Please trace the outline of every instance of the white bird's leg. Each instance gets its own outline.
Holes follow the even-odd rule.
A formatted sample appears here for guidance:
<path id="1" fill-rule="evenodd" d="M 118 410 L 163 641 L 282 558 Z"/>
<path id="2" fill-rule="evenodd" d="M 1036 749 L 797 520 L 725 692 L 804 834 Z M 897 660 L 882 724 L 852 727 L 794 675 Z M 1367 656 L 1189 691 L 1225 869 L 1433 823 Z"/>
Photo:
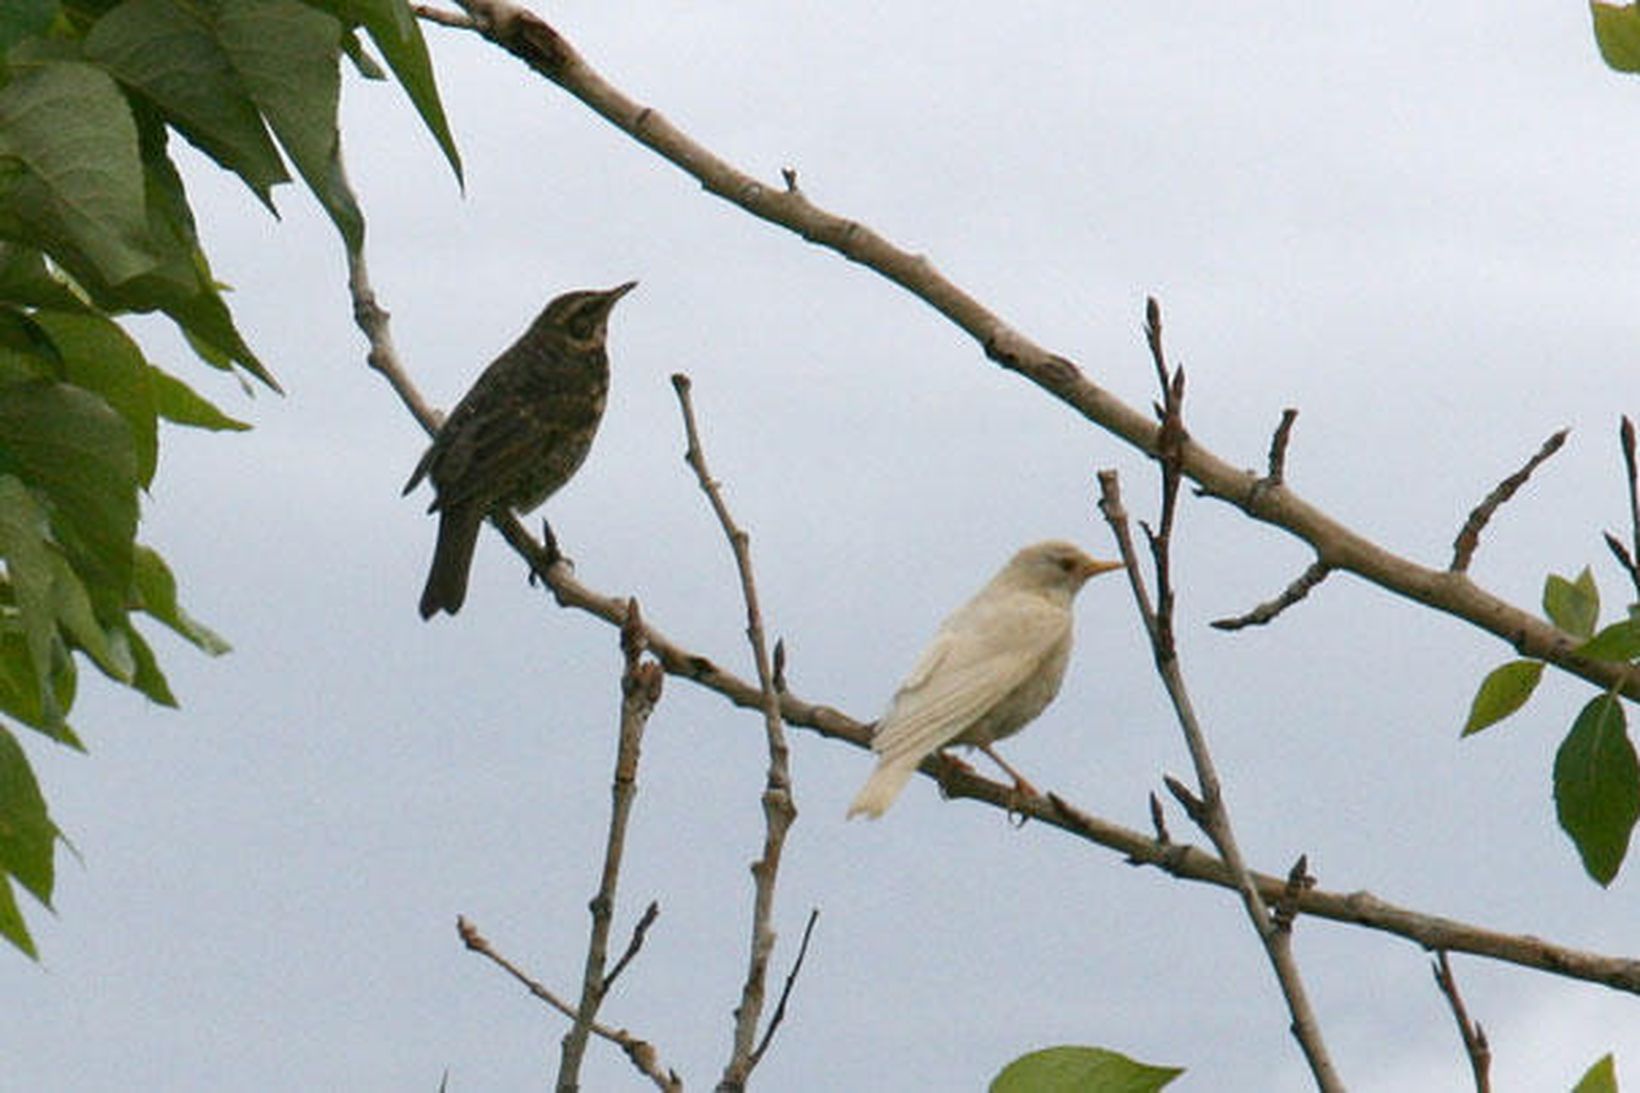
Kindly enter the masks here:
<path id="1" fill-rule="evenodd" d="M 1013 779 L 1015 792 L 1025 797 L 1040 797 L 1041 793 L 1022 775 L 1008 763 L 987 743 L 975 745 Z"/>

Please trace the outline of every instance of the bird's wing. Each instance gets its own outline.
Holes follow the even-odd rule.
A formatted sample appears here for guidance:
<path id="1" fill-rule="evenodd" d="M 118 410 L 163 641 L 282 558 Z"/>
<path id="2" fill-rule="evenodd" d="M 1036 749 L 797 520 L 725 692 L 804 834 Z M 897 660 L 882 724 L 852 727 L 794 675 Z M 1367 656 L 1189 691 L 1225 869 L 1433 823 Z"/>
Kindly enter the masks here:
<path id="1" fill-rule="evenodd" d="M 873 747 L 885 763 L 925 755 L 954 741 L 961 733 L 1039 670 L 1052 649 L 1063 640 L 1070 625 L 1070 613 L 1032 596 L 1018 596 L 999 601 L 974 600 L 947 620 L 895 696 L 874 737 Z"/>

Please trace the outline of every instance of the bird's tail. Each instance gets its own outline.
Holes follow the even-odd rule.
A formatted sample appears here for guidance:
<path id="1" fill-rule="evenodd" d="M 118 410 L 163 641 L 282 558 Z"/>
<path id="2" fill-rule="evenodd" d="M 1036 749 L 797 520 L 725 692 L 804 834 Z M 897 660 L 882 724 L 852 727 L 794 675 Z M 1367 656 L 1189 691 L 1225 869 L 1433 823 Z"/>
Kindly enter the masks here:
<path id="1" fill-rule="evenodd" d="M 421 617 L 427 619 L 441 609 L 454 615 L 464 603 L 467 587 L 469 570 L 483 518 L 482 514 L 464 507 L 442 510 L 434 556 L 419 606 Z"/>
<path id="2" fill-rule="evenodd" d="M 879 764 L 850 806 L 847 813 L 848 818 L 862 814 L 874 819 L 881 817 L 898 796 L 919 764 L 915 760 L 909 763 L 901 762 L 884 762 Z"/>

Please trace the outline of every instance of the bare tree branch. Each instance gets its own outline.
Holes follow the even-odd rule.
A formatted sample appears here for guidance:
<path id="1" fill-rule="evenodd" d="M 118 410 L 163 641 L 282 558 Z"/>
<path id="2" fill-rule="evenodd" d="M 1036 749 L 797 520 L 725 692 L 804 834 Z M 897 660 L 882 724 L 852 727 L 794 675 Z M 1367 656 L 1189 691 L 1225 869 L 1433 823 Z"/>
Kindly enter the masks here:
<path id="1" fill-rule="evenodd" d="M 784 1019 L 787 1006 L 802 968 L 819 914 L 818 908 L 811 908 L 800 942 L 798 951 L 771 1016 L 762 1036 L 752 1054 L 753 1067 L 759 1062 L 769 1046 L 776 1031 Z"/>
<path id="2" fill-rule="evenodd" d="M 1628 575 L 1635 589 L 1636 599 L 1640 602 L 1640 467 L 1634 423 L 1626 414 L 1620 420 L 1619 439 L 1625 465 L 1631 536 L 1631 542 L 1627 545 L 1610 531 L 1605 534 L 1607 545 Z"/>
<path id="3" fill-rule="evenodd" d="M 1484 1031 L 1478 1022 L 1471 1020 L 1459 991 L 1445 950 L 1438 950 L 1433 970 L 1437 985 L 1448 1002 L 1458 1027 L 1471 1068 L 1477 1093 L 1490 1093 L 1491 1086 L 1489 1075 L 1491 1056 L 1490 1046 Z"/>
<path id="4" fill-rule="evenodd" d="M 1396 905 L 1365 891 L 1349 893 L 1308 890 L 1297 901 L 1301 913 L 1398 935 L 1426 948 L 1464 952 L 1640 995 L 1640 960 L 1576 950 L 1529 935 L 1505 933 Z M 951 797 L 972 800 L 1008 813 L 1016 812 L 1123 855 L 1130 864 L 1156 866 L 1176 878 L 1233 889 L 1235 884 L 1220 860 L 1196 847 L 1157 839 L 1082 811 L 1052 792 L 1045 800 L 1020 802 L 1010 786 L 987 780 L 951 757 L 935 754 L 919 767 Z M 581 583 L 560 557 L 540 542 L 510 513 L 490 521 L 562 607 L 577 609 L 618 628 L 625 619 L 627 599 L 600 593 Z M 646 644 L 667 673 L 716 692 L 738 708 L 763 709 L 763 691 L 645 622 Z M 350 255 L 350 284 L 356 302 L 367 299 L 377 320 L 360 327 L 370 340 L 369 359 L 420 423 L 431 431 L 436 420 L 398 360 L 388 333 L 387 312 L 376 307 L 362 256 Z M 783 721 L 869 752 L 872 725 L 781 689 L 778 700 Z M 1263 897 L 1272 901 L 1284 890 L 1285 880 L 1267 874 L 1251 874 Z"/>
<path id="5" fill-rule="evenodd" d="M 1219 630 L 1232 631 L 1251 626 L 1267 624 L 1288 608 L 1301 601 L 1332 571 L 1325 562 L 1315 561 L 1275 599 L 1259 604 L 1245 614 L 1235 617 L 1212 620 L 1209 625 Z"/>
<path id="6" fill-rule="evenodd" d="M 732 1055 L 716 1088 L 733 1093 L 742 1090 L 763 1052 L 755 1042 L 765 998 L 768 965 L 777 936 L 772 924 L 775 894 L 786 834 L 796 816 L 789 776 L 789 754 L 782 721 L 779 692 L 767 646 L 749 550 L 749 534 L 734 522 L 718 484 L 709 473 L 695 418 L 689 377 L 681 373 L 671 376 L 684 422 L 687 442 L 686 459 L 708 499 L 730 545 L 738 570 L 747 616 L 747 633 L 759 682 L 758 705 L 763 714 L 769 761 L 762 800 L 766 835 L 760 859 L 753 863 L 754 901 L 750 956 L 740 1002 L 736 1007 Z"/>
<path id="7" fill-rule="evenodd" d="M 1091 381 L 1073 362 L 1034 343 L 941 274 L 926 257 L 900 249 L 867 226 L 814 206 L 788 173 L 785 185 L 768 184 L 738 169 L 687 136 L 654 109 L 642 105 L 608 82 L 547 21 L 508 0 L 458 0 L 480 33 L 583 102 L 602 117 L 697 180 L 706 191 L 873 270 L 927 302 L 976 340 L 989 359 L 1023 376 L 1084 417 L 1149 454 L 1158 451 L 1159 425 Z M 1463 619 L 1511 644 L 1523 655 L 1546 660 L 1597 685 L 1640 700 L 1640 676 L 1629 673 L 1624 665 L 1572 656 L 1579 641 L 1540 618 L 1481 589 L 1462 574 L 1425 567 L 1389 552 L 1330 516 L 1283 485 L 1274 485 L 1190 440 L 1181 451 L 1181 470 L 1206 494 L 1234 505 L 1256 520 L 1276 526 L 1310 544 L 1323 564 L 1356 574 L 1399 595 Z"/>
<path id="8" fill-rule="evenodd" d="M 1345 1088 L 1332 1062 L 1291 947 L 1291 925 L 1300 884 L 1291 878 L 1283 891 L 1284 920 L 1273 917 L 1240 852 L 1211 753 L 1193 707 L 1172 638 L 1171 617 L 1173 598 L 1169 582 L 1168 560 L 1174 496 L 1178 488 L 1178 476 L 1165 473 L 1170 460 L 1164 457 L 1163 514 L 1162 531 L 1149 537 L 1156 562 L 1159 607 L 1153 610 L 1139 569 L 1115 470 L 1099 471 L 1101 494 L 1099 505 L 1119 545 L 1138 608 L 1151 642 L 1157 670 L 1172 704 L 1194 766 L 1200 791 L 1197 808 L 1186 810 L 1217 849 L 1273 969 L 1292 1018 L 1291 1027 L 1320 1090 L 1340 1093 Z M 1166 414 L 1176 418 L 1182 411 L 1182 385 L 1164 384 L 1169 392 Z M 1153 349 L 1160 363 L 1159 329 L 1152 306 Z"/>
<path id="9" fill-rule="evenodd" d="M 655 1087 L 669 1093 L 681 1093 L 684 1085 L 676 1072 L 663 1067 L 653 1046 L 624 1029 L 616 1029 L 593 1021 L 590 1027 L 593 1033 L 619 1047 L 639 1071 L 651 1080 Z M 480 933 L 475 925 L 464 917 L 458 917 L 458 933 L 466 947 L 490 960 L 509 974 L 534 996 L 573 1020 L 576 1015 L 576 1009 L 529 975 L 497 951 Z"/>
<path id="10" fill-rule="evenodd" d="M 1510 499 L 1529 478 L 1535 469 L 1559 450 L 1568 436 L 1569 430 L 1563 429 L 1549 437 L 1535 454 L 1518 470 L 1500 482 L 1470 514 L 1455 540 L 1452 560 L 1449 567 L 1452 572 L 1459 573 L 1466 571 L 1478 546 L 1481 532 L 1499 507 Z"/>
<path id="11" fill-rule="evenodd" d="M 612 805 L 599 888 L 589 905 L 591 926 L 584 966 L 581 995 L 571 1027 L 562 1039 L 559 1073 L 556 1084 L 559 1093 L 572 1093 L 579 1088 L 579 1075 L 592 1025 L 613 979 L 635 953 L 643 933 L 638 932 L 616 970 L 606 976 L 608 946 L 630 814 L 636 791 L 642 740 L 647 721 L 660 698 L 664 673 L 654 660 L 645 660 L 646 634 L 636 598 L 630 599 L 620 632 L 624 664 L 621 680 L 621 702 L 617 752 L 612 787 Z"/>

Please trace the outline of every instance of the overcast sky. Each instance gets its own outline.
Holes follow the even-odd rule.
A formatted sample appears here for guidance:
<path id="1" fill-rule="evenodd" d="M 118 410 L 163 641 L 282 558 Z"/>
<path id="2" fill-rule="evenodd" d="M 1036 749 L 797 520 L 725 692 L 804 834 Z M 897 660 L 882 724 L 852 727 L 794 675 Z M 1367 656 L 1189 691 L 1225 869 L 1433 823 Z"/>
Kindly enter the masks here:
<path id="1" fill-rule="evenodd" d="M 1489 528 L 1472 575 L 1507 600 L 1536 605 L 1544 573 L 1593 565 L 1611 613 L 1625 601 L 1599 532 L 1625 529 L 1616 417 L 1635 412 L 1640 85 L 1602 66 L 1580 5 L 1462 2 L 1436 5 L 743 4 L 553 5 L 546 13 L 606 76 L 733 162 L 772 181 L 790 165 L 813 200 L 917 251 L 1023 331 L 1138 406 L 1154 395 L 1139 325 L 1147 293 L 1162 300 L 1170 350 L 1189 369 L 1192 434 L 1224 457 L 1258 467 L 1283 406 L 1300 408 L 1287 474 L 1302 495 L 1400 554 L 1441 565 L 1468 509 L 1560 426 L 1572 439 Z M 152 325 L 152 354 L 258 428 L 231 438 L 168 432 L 143 534 L 178 570 L 186 605 L 237 646 L 220 661 L 156 638 L 182 711 L 157 710 L 85 673 L 75 717 L 88 758 L 30 743 L 53 811 L 81 856 L 61 855 L 56 917 L 31 910 L 42 963 L 0 956 L 6 1088 L 25 1090 L 416 1089 L 513 1090 L 544 1085 L 565 1024 L 457 942 L 458 913 L 547 983 L 574 993 L 607 815 L 619 660 L 614 631 L 527 588 L 522 563 L 486 533 L 462 614 L 423 624 L 414 610 L 434 539 L 424 494 L 398 495 L 425 439 L 363 358 L 336 238 L 303 193 L 285 191 L 280 223 L 191 151 L 189 178 L 207 246 L 244 330 L 290 393 L 248 399 Z M 372 269 L 406 363 L 430 400 L 446 406 L 558 291 L 641 280 L 612 319 L 613 392 L 602 434 L 582 473 L 546 509 L 586 583 L 639 598 L 652 623 L 750 676 L 731 559 L 687 468 L 669 373 L 691 373 L 709 458 L 751 540 L 768 621 L 789 647 L 794 691 L 872 719 L 936 625 L 1020 545 L 1054 535 L 1112 552 L 1093 505 L 1095 469 L 1117 467 L 1136 515 L 1152 512 L 1156 482 L 1144 460 L 1005 372 L 928 307 L 864 270 L 732 208 L 473 36 L 427 29 L 467 176 L 464 196 L 393 87 L 347 81 L 345 149 L 368 216 Z M 792 759 L 798 806 L 778 902 L 782 974 L 811 906 L 823 913 L 789 1016 L 757 1077 L 777 1090 L 977 1089 L 1021 1051 L 1088 1042 L 1190 1070 L 1178 1090 L 1309 1089 L 1264 957 L 1230 896 L 1127 867 L 1116 855 L 913 784 L 882 822 L 842 821 L 870 757 L 795 731 Z M 1249 860 L 1277 872 L 1305 852 L 1322 885 L 1611 954 L 1640 955 L 1633 863 L 1607 892 L 1590 883 L 1554 821 L 1549 766 L 1587 687 L 1551 677 L 1525 713 L 1474 740 L 1457 739 L 1475 684 L 1512 651 L 1495 639 L 1338 575 L 1270 629 L 1225 636 L 1204 623 L 1272 596 L 1310 560 L 1300 544 L 1208 501 L 1187 501 L 1175 542 L 1183 659 Z M 650 725 L 616 931 L 655 898 L 663 913 L 604 1015 L 650 1040 L 695 1088 L 717 1079 L 744 963 L 764 757 L 760 720 L 674 679 Z M 1143 828 L 1146 794 L 1189 767 L 1122 582 L 1104 578 L 1081 595 L 1077 647 L 1061 700 L 1003 752 L 1038 783 L 1105 817 Z M 1341 1074 L 1354 1090 L 1467 1089 L 1468 1069 L 1424 952 L 1387 936 L 1301 919 L 1295 945 Z M 1492 1039 L 1497 1090 L 1567 1089 L 1607 1049 L 1640 1082 L 1640 999 L 1460 956 L 1460 986 Z M 644 1088 L 624 1059 L 594 1042 L 585 1089 Z"/>

